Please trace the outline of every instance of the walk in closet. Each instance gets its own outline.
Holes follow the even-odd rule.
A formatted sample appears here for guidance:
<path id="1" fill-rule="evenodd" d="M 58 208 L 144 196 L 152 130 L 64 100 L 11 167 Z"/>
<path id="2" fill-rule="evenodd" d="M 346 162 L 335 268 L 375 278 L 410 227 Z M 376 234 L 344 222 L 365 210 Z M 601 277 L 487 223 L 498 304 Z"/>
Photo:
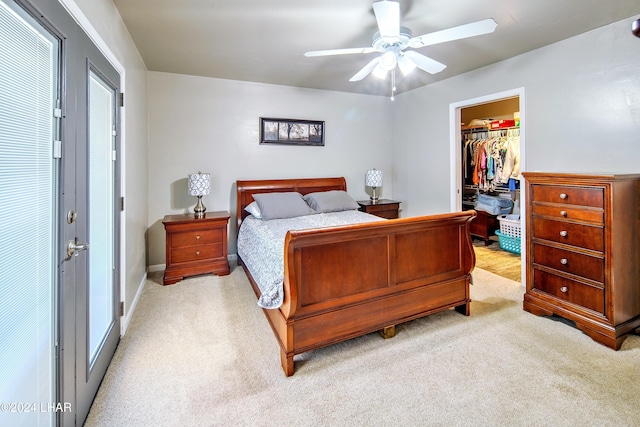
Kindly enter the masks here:
<path id="1" fill-rule="evenodd" d="M 505 251 L 512 256 L 519 256 L 521 249 L 520 222 L 520 137 L 519 98 L 515 97 L 471 107 L 463 108 L 461 112 L 462 125 L 460 138 L 461 154 L 462 209 L 476 209 L 478 214 L 471 225 L 471 233 L 474 240 L 479 239 L 489 248 L 496 252 Z"/>

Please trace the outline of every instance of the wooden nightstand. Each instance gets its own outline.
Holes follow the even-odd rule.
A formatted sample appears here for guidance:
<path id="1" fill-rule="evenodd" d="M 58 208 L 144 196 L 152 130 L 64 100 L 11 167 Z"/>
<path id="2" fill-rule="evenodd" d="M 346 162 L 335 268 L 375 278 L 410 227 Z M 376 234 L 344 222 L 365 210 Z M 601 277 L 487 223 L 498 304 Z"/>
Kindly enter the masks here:
<path id="1" fill-rule="evenodd" d="M 370 200 L 362 200 L 357 202 L 360 206 L 359 211 L 365 212 L 371 214 L 384 218 L 390 219 L 394 219 L 399 217 L 399 206 L 400 202 L 395 201 L 387 199 L 379 199 L 375 204 Z"/>
<path id="2" fill-rule="evenodd" d="M 162 284 L 167 285 L 173 284 L 188 276 L 209 273 L 221 275 L 226 275 L 230 273 L 230 269 L 228 261 L 227 228 L 230 214 L 224 210 L 219 212 L 206 212 L 204 218 L 195 218 L 193 214 L 171 215 L 165 216 L 163 220 L 166 233 L 166 267 Z"/>
<path id="3" fill-rule="evenodd" d="M 484 211 L 478 210 L 476 218 L 470 223 L 470 234 L 475 237 L 481 238 L 485 242 L 485 246 L 488 246 L 491 242 L 491 237 L 495 235 L 495 231 L 499 229 L 499 222 L 496 215 L 492 215 Z"/>

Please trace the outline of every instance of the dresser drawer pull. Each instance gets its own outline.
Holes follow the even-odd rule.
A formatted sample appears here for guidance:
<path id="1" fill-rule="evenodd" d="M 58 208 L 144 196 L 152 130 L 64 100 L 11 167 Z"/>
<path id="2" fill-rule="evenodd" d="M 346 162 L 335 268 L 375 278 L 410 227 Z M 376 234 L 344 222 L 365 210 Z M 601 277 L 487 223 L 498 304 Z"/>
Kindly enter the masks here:
<path id="1" fill-rule="evenodd" d="M 566 265 L 568 264 L 568 260 L 566 258 L 562 258 L 560 261 L 560 262 L 562 265 Z"/>
<path id="2" fill-rule="evenodd" d="M 568 287 L 564 286 L 560 288 L 560 291 L 564 293 L 566 293 L 568 291 Z"/>
<path id="3" fill-rule="evenodd" d="M 561 193 L 560 196 L 560 198 L 564 200 L 567 199 L 567 194 L 565 193 Z"/>
<path id="4" fill-rule="evenodd" d="M 559 233 L 561 237 L 567 237 L 568 233 L 567 231 L 563 230 L 561 231 L 559 232 L 561 233 Z"/>
<path id="5" fill-rule="evenodd" d="M 200 235 L 196 235 L 196 240 L 199 240 L 201 236 Z"/>
<path id="6" fill-rule="evenodd" d="M 560 210 L 560 215 L 564 217 L 568 216 L 567 215 L 567 211 L 562 210 L 561 212 Z"/>
<path id="7" fill-rule="evenodd" d="M 200 255 L 200 251 L 196 251 L 196 255 Z"/>

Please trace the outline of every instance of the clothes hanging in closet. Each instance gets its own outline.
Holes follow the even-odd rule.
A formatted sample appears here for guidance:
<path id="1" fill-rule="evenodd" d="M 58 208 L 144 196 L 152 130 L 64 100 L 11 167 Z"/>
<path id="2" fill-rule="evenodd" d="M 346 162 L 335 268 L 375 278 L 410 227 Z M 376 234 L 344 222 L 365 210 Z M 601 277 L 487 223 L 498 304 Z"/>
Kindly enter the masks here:
<path id="1" fill-rule="evenodd" d="M 474 132 L 464 134 L 463 145 L 463 165 L 465 185 L 472 185 L 483 191 L 492 191 L 502 185 L 509 183 L 509 179 L 520 180 L 520 145 L 519 128 L 498 130 Z"/>

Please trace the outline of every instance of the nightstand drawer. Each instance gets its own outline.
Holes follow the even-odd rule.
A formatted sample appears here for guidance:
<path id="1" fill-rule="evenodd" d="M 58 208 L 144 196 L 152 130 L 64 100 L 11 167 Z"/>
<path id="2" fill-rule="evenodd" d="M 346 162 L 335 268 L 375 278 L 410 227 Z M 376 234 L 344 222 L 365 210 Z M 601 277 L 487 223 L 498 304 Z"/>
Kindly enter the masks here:
<path id="1" fill-rule="evenodd" d="M 171 261 L 174 263 L 178 263 L 204 260 L 216 258 L 223 256 L 223 246 L 221 242 L 217 244 L 213 244 L 182 248 L 171 250 Z"/>
<path id="2" fill-rule="evenodd" d="M 588 255 L 540 244 L 533 243 L 533 263 L 541 265 L 561 271 L 590 279 L 602 283 L 604 282 L 604 259 L 601 257 Z"/>
<path id="3" fill-rule="evenodd" d="M 217 243 L 221 242 L 223 238 L 223 231 L 221 227 L 220 229 L 200 230 L 174 233 L 172 236 L 172 242 L 173 248 L 187 247 L 190 246 Z"/>
<path id="4" fill-rule="evenodd" d="M 604 251 L 604 231 L 603 227 L 580 224 L 562 221 L 558 221 L 541 218 L 533 216 L 533 239 L 538 238 L 560 243 L 592 250 L 602 252 Z"/>
<path id="5" fill-rule="evenodd" d="M 559 205 L 539 204 L 534 201 L 532 208 L 532 215 L 541 215 L 559 219 L 576 220 L 598 223 L 604 223 L 604 210 L 595 208 L 580 208 L 563 205 Z"/>
<path id="6" fill-rule="evenodd" d="M 558 298 L 578 305 L 602 314 L 604 313 L 604 289 L 594 286 L 572 280 L 534 268 L 533 288 Z"/>
<path id="7" fill-rule="evenodd" d="M 366 212 L 383 218 L 389 219 L 393 219 L 398 218 L 398 209 L 397 207 L 394 209 L 388 209 L 390 208 L 382 209 L 373 209 L 369 208 Z"/>
<path id="8" fill-rule="evenodd" d="M 380 217 L 388 219 L 395 219 L 399 217 L 399 208 L 400 202 L 395 201 L 387 199 L 381 199 L 374 203 L 374 202 L 368 200 L 359 201 L 357 202 L 360 206 L 359 211 L 365 212 Z"/>
<path id="9" fill-rule="evenodd" d="M 532 198 L 537 202 L 545 202 L 558 203 L 582 206 L 587 206 L 604 208 L 604 189 L 596 187 L 585 187 L 553 185 L 534 185 Z"/>

